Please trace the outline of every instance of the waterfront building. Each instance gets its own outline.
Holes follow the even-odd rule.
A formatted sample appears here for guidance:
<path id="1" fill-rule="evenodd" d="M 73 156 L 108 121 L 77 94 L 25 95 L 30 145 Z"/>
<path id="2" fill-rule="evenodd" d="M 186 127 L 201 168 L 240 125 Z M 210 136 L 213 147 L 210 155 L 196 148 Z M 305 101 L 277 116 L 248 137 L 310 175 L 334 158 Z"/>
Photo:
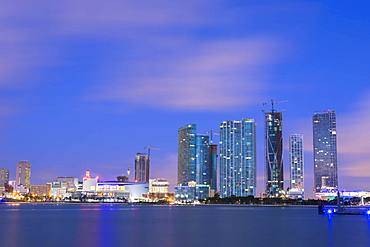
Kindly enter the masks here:
<path id="1" fill-rule="evenodd" d="M 218 145 L 216 144 L 212 144 L 212 142 L 209 146 L 209 165 L 210 183 L 209 181 L 210 189 L 210 195 L 212 196 L 216 193 L 217 189 L 217 172 L 218 154 Z"/>
<path id="2" fill-rule="evenodd" d="M 65 188 L 68 192 L 74 192 L 76 191 L 78 186 L 78 182 L 79 182 L 77 177 L 69 177 L 61 176 L 56 178 L 56 181 L 61 183 L 61 187 Z"/>
<path id="3" fill-rule="evenodd" d="M 31 169 L 31 165 L 29 161 L 21 161 L 16 164 L 16 191 L 20 192 L 21 193 L 28 193 L 30 188 L 30 183 Z"/>
<path id="4" fill-rule="evenodd" d="M 188 124 L 178 130 L 178 185 L 185 184 L 191 181 L 196 181 L 196 124 Z"/>
<path id="5" fill-rule="evenodd" d="M 98 181 L 98 177 L 92 177 L 90 172 L 91 171 L 87 170 L 84 177 L 83 178 L 83 187 L 82 191 L 85 192 L 95 192 L 96 190 L 97 183 Z"/>
<path id="6" fill-rule="evenodd" d="M 276 112 L 273 107 L 272 112 L 265 112 L 265 160 L 266 182 L 266 195 L 269 197 L 281 197 L 284 193 L 284 185 L 283 162 L 283 156 L 282 158 L 283 150 L 283 131 L 282 112 Z"/>
<path id="7" fill-rule="evenodd" d="M 161 201 L 167 201 L 169 202 L 174 201 L 174 193 L 170 193 L 169 190 L 169 184 L 168 180 L 164 179 L 150 179 L 149 182 L 149 191 L 147 195 L 147 197 L 150 201 L 154 202 Z"/>
<path id="8" fill-rule="evenodd" d="M 211 178 L 210 174 L 209 153 L 209 136 L 205 135 L 201 135 L 197 134 L 196 137 L 196 170 L 195 168 L 196 174 L 196 183 L 199 184 L 210 185 Z"/>
<path id="9" fill-rule="evenodd" d="M 4 186 L 8 185 L 9 181 L 9 170 L 6 168 L 0 168 L 0 187 L 6 187 Z"/>
<path id="10" fill-rule="evenodd" d="M 34 195 L 41 196 L 49 196 L 51 193 L 51 189 L 50 184 L 42 184 L 38 185 L 31 185 L 30 188 L 30 193 Z"/>
<path id="11" fill-rule="evenodd" d="M 137 153 L 135 159 L 135 181 L 137 182 L 141 182 L 148 183 L 149 181 L 150 161 L 150 159 L 148 154 L 141 153 Z"/>
<path id="12" fill-rule="evenodd" d="M 320 112 L 313 114 L 313 138 L 314 160 L 314 188 L 316 194 L 323 191 L 336 191 L 338 188 L 337 161 L 337 141 L 336 120 L 336 116 L 335 111 L 329 110 L 328 111 Z"/>
<path id="13" fill-rule="evenodd" d="M 189 182 L 194 182 L 199 185 L 205 185 L 212 188 L 215 191 L 217 187 L 217 145 L 210 144 L 210 139 L 208 135 L 197 134 L 195 124 L 189 124 L 179 129 L 178 172 L 178 185 L 182 185 L 187 186 Z M 196 199 L 204 196 L 202 195 L 196 195 Z M 198 192 L 203 194 L 203 191 Z M 208 193 L 207 197 L 209 197 Z"/>
<path id="14" fill-rule="evenodd" d="M 108 181 L 100 181 L 96 183 L 95 195 L 99 197 L 103 197 L 115 199 L 120 199 L 124 198 L 130 202 L 136 202 L 144 200 L 149 191 L 149 184 L 147 183 L 128 182 Z"/>
<path id="15" fill-rule="evenodd" d="M 290 188 L 288 194 L 290 198 L 297 199 L 304 199 L 304 154 L 303 135 L 299 134 L 294 134 L 289 136 L 289 153 L 290 175 Z"/>
<path id="16" fill-rule="evenodd" d="M 169 193 L 169 184 L 168 180 L 164 179 L 150 179 L 149 182 L 149 193 L 153 193 L 158 194 L 156 193 L 163 194 Z"/>
<path id="17" fill-rule="evenodd" d="M 210 191 L 209 193 L 210 188 L 209 185 L 199 184 L 198 184 L 194 182 L 190 182 L 186 185 L 179 185 L 175 187 L 175 197 L 176 201 L 181 202 L 192 202 L 198 200 L 203 200 L 208 198 Z"/>
<path id="18" fill-rule="evenodd" d="M 222 122 L 220 126 L 220 193 L 220 197 L 241 196 L 243 197 L 248 196 L 256 196 L 256 127 L 254 119 L 247 118 L 242 120 L 226 121 Z"/>

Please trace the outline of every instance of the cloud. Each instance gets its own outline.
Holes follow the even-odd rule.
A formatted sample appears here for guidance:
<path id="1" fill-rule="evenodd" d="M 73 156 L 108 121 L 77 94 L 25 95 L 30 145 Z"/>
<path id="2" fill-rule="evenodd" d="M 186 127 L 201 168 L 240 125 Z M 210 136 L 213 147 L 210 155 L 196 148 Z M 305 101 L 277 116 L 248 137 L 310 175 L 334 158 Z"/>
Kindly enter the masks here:
<path id="1" fill-rule="evenodd" d="M 143 63 L 136 63 L 129 69 L 132 73 L 126 74 L 117 74 L 112 83 L 108 83 L 96 89 L 97 93 L 92 97 L 97 100 L 115 101 L 133 104 L 173 109 L 210 110 L 220 110 L 227 109 L 237 106 L 245 106 L 259 101 L 266 86 L 263 74 L 265 66 L 275 62 L 280 55 L 278 51 L 279 45 L 278 39 L 258 37 L 254 38 L 247 38 L 227 40 L 218 40 L 202 42 L 182 42 L 183 46 L 174 47 L 179 50 L 185 50 L 187 54 L 181 53 L 174 57 L 172 52 L 167 50 L 157 61 L 148 60 Z"/>
<path id="2" fill-rule="evenodd" d="M 355 107 L 351 113 L 338 119 L 338 140 L 340 144 L 338 150 L 340 153 L 358 155 L 369 154 L 370 148 L 369 130 L 370 116 L 370 92 L 364 97 L 363 97 Z"/>
<path id="3" fill-rule="evenodd" d="M 338 123 L 338 149 L 341 159 L 341 173 L 346 176 L 357 177 L 357 178 L 370 177 L 370 141 L 369 136 L 370 132 L 369 128 L 370 116 L 370 93 L 366 93 L 358 102 L 353 109 L 351 113 L 339 117 L 337 121 Z"/>

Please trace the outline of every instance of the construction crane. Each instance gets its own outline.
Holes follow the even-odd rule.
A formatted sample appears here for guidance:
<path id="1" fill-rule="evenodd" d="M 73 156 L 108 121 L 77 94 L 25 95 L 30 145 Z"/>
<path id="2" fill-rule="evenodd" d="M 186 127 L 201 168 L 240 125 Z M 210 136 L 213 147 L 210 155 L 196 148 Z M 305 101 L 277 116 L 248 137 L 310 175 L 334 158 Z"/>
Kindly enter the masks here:
<path id="1" fill-rule="evenodd" d="M 150 160 L 151 150 L 161 150 L 157 147 L 153 146 L 150 145 L 143 148 L 146 150 L 147 150 L 148 157 Z"/>
<path id="2" fill-rule="evenodd" d="M 278 104 L 289 102 L 286 100 L 282 100 L 276 101 L 278 100 L 271 99 L 270 102 L 264 102 L 262 104 L 263 108 L 262 110 L 264 113 L 265 111 L 266 113 L 265 108 L 269 103 L 271 103 L 271 112 L 275 112 L 275 106 Z"/>

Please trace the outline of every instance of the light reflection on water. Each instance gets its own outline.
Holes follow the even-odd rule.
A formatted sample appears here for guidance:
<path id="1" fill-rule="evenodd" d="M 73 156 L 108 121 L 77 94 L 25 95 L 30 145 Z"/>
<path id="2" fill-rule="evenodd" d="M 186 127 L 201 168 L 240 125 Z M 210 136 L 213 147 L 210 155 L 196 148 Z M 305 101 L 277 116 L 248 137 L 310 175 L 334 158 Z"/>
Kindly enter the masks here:
<path id="1" fill-rule="evenodd" d="M 226 206 L 198 206 L 194 207 L 174 206 L 138 206 L 111 204 L 68 204 L 64 205 L 44 204 L 23 204 L 18 206 L 0 205 L 0 238 L 4 244 L 0 245 L 9 247 L 26 246 L 34 247 L 45 246 L 86 246 L 90 247 L 105 246 L 174 246 L 178 247 L 187 246 L 275 246 L 311 246 L 335 247 L 348 246 L 370 246 L 370 216 L 332 216 L 318 215 L 316 208 L 279 208 L 273 207 L 261 208 Z"/>

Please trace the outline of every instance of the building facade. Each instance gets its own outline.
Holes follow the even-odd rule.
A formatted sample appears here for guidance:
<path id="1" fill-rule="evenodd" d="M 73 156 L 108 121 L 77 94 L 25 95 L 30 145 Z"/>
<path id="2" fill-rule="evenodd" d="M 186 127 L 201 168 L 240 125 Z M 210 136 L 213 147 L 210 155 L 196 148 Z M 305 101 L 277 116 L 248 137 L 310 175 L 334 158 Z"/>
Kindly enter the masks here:
<path id="1" fill-rule="evenodd" d="M 304 150 L 303 135 L 299 134 L 294 134 L 289 136 L 289 153 L 290 175 L 290 186 L 289 195 L 291 198 L 304 199 Z"/>
<path id="2" fill-rule="evenodd" d="M 30 193 L 39 196 L 49 196 L 51 193 L 51 185 L 49 184 L 41 184 L 39 185 L 31 185 L 30 188 Z"/>
<path id="3" fill-rule="evenodd" d="M 5 187 L 3 186 L 8 185 L 9 181 L 9 170 L 6 168 L 0 168 L 0 187 Z"/>
<path id="4" fill-rule="evenodd" d="M 241 196 L 256 196 L 256 127 L 254 119 L 245 119 L 241 121 L 225 121 L 221 123 L 220 128 L 220 197 Z"/>
<path id="5" fill-rule="evenodd" d="M 16 168 L 16 191 L 23 193 L 25 193 L 29 192 L 30 186 L 31 166 L 30 162 L 28 161 L 21 161 L 17 163 Z"/>
<path id="6" fill-rule="evenodd" d="M 178 184 L 186 184 L 191 181 L 196 181 L 196 124 L 188 124 L 178 130 Z"/>
<path id="7" fill-rule="evenodd" d="M 148 154 L 141 153 L 137 153 L 135 159 L 135 181 L 137 182 L 148 183 L 149 181 L 150 163 L 150 159 Z"/>
<path id="8" fill-rule="evenodd" d="M 337 141 L 336 120 L 336 116 L 335 111 L 330 110 L 323 112 L 315 113 L 313 116 L 313 138 L 314 160 L 314 189 L 315 193 L 332 190 L 336 191 L 338 188 L 337 161 Z"/>
<path id="9" fill-rule="evenodd" d="M 192 202 L 196 200 L 203 200 L 208 198 L 210 193 L 210 189 L 209 185 L 199 184 L 194 183 L 196 182 L 190 182 L 186 185 L 182 184 L 175 187 L 175 197 L 176 201 L 181 202 Z"/>
<path id="10" fill-rule="evenodd" d="M 197 184 L 210 185 L 211 177 L 210 171 L 211 172 L 209 160 L 209 136 L 205 135 L 198 135 L 197 133 L 196 138 L 196 180 Z"/>
<path id="11" fill-rule="evenodd" d="M 189 124 L 179 129 L 178 170 L 178 185 L 188 186 L 189 183 L 196 183 L 198 189 L 193 189 L 198 193 L 202 193 L 202 195 L 195 195 L 195 198 L 203 198 L 206 193 L 212 192 L 213 195 L 217 189 L 217 145 L 211 144 L 209 135 L 197 134 L 197 129 L 195 124 Z M 208 186 L 206 190 L 202 190 L 200 185 Z M 205 197 L 209 197 L 209 193 L 208 195 Z"/>
<path id="12" fill-rule="evenodd" d="M 211 194 L 213 194 L 214 195 L 217 190 L 218 192 L 217 183 L 217 177 L 218 169 L 217 171 L 218 155 L 218 145 L 216 144 L 212 144 L 212 142 L 209 146 L 209 166 L 210 172 L 209 170 L 210 178 L 210 188 Z"/>
<path id="13" fill-rule="evenodd" d="M 283 131 L 282 112 L 278 112 L 273 110 L 270 112 L 265 112 L 265 160 L 266 182 L 266 195 L 269 197 L 277 197 L 281 196 L 284 192 L 284 185 L 283 162 L 283 156 L 282 158 L 283 150 Z"/>

